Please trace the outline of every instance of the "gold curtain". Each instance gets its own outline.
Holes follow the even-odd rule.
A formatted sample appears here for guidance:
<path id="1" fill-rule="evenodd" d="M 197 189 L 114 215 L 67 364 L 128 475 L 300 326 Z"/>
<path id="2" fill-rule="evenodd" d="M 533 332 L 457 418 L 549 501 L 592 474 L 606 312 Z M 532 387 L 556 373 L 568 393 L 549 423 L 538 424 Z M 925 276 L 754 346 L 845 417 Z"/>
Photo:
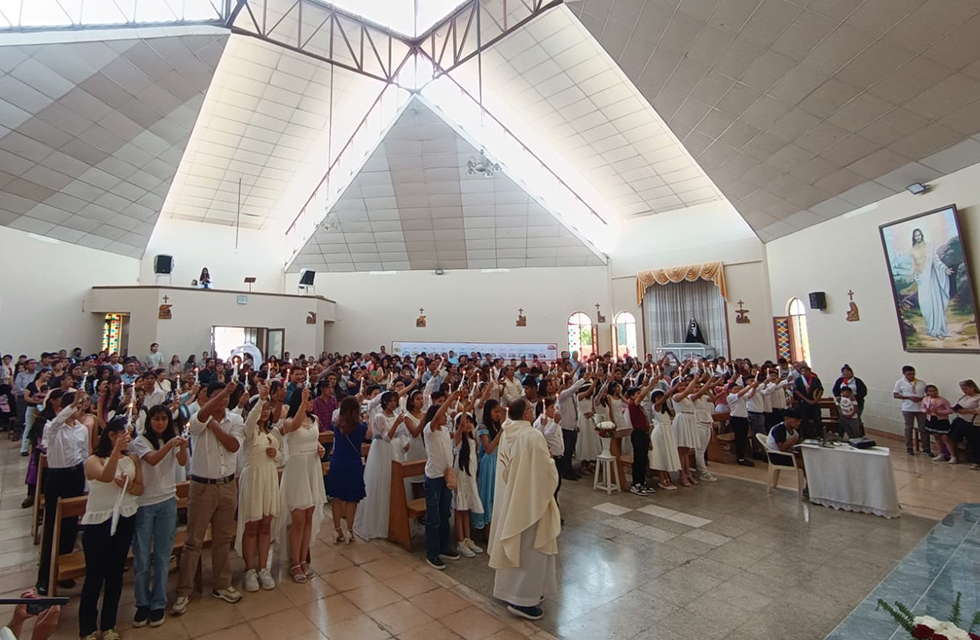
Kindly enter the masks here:
<path id="1" fill-rule="evenodd" d="M 727 299 L 727 288 L 724 275 L 724 267 L 722 261 L 684 266 L 644 271 L 637 273 L 637 304 L 641 306 L 646 289 L 655 284 L 664 285 L 671 283 L 678 283 L 685 280 L 691 282 L 701 279 L 712 281 L 718 287 L 723 298 Z"/>

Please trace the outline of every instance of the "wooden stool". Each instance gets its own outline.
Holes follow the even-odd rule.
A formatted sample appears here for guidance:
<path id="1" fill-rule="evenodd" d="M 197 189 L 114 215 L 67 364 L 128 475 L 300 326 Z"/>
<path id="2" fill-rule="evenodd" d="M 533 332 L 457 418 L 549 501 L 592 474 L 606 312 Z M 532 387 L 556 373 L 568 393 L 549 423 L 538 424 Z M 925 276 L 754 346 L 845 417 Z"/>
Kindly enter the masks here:
<path id="1" fill-rule="evenodd" d="M 614 491 L 620 491 L 621 489 L 618 479 L 616 457 L 604 454 L 600 454 L 597 459 L 594 477 L 594 484 L 592 488 L 606 491 L 608 495 Z"/>

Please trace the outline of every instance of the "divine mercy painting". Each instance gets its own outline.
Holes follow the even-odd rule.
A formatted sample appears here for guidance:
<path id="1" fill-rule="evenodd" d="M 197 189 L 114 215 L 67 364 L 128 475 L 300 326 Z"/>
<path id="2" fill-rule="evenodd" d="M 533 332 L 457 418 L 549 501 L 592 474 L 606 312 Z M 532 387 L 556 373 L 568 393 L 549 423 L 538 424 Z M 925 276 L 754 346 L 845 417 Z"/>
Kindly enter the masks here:
<path id="1" fill-rule="evenodd" d="M 888 268 L 905 351 L 950 352 L 980 352 L 977 329 L 977 310 L 967 253 L 959 227 L 955 204 L 879 226 Z"/>

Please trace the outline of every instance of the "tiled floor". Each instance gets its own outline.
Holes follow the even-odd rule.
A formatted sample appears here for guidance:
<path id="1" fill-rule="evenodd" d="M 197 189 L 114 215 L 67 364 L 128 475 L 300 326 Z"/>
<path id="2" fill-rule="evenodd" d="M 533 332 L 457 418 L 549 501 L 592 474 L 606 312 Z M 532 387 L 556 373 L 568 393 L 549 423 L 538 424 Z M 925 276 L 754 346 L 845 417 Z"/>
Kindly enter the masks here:
<path id="1" fill-rule="evenodd" d="M 274 591 L 247 595 L 235 606 L 207 597 L 193 600 L 189 612 L 157 629 L 125 630 L 125 640 L 164 638 L 175 640 L 271 640 L 281 638 L 317 640 L 534 638 L 672 640 L 775 638 L 821 639 L 858 604 L 935 523 L 910 514 L 891 520 L 809 506 L 796 500 L 795 489 L 767 497 L 756 470 L 713 465 L 714 472 L 756 473 L 748 479 L 724 478 L 719 483 L 648 497 L 592 492 L 590 482 L 564 483 L 561 498 L 566 524 L 560 539 L 559 574 L 560 594 L 546 603 L 546 617 L 536 626 L 510 617 L 491 597 L 493 576 L 484 556 L 452 563 L 444 574 L 430 569 L 421 560 L 420 548 L 412 555 L 383 541 L 338 548 L 328 542 L 327 529 L 313 547 L 314 567 L 320 574 L 310 585 L 283 583 Z M 0 535 L 0 596 L 16 595 L 34 582 L 37 550 L 29 538 L 29 510 L 21 510 L 25 464 L 12 443 L 0 442 Z M 939 513 L 949 502 L 976 501 L 978 473 L 928 462 L 922 457 L 909 460 L 903 455 L 893 457 L 902 503 Z M 77 605 L 75 600 L 65 610 L 56 639 L 77 638 Z M 124 587 L 121 627 L 129 628 L 133 611 L 131 572 Z M 240 559 L 235 565 L 237 581 L 243 571 Z M 78 596 L 79 586 L 65 594 Z"/>

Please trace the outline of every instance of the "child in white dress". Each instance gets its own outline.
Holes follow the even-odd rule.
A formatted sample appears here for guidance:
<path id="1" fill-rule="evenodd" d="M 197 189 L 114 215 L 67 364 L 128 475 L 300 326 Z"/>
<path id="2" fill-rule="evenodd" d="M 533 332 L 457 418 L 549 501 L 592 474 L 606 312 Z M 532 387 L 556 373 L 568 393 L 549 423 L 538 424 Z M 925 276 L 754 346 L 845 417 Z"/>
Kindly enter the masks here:
<path id="1" fill-rule="evenodd" d="M 677 490 L 676 486 L 672 484 L 670 474 L 674 472 L 680 472 L 682 468 L 670 414 L 667 409 L 668 393 L 656 388 L 646 402 L 650 402 L 653 419 L 651 442 L 650 468 L 657 471 L 659 478 L 659 488 L 669 491 Z"/>
<path id="2" fill-rule="evenodd" d="M 457 552 L 466 557 L 473 557 L 484 550 L 471 540 L 471 513 L 483 514 L 484 510 L 479 494 L 477 481 L 478 465 L 478 450 L 470 412 L 473 406 L 472 399 L 456 417 L 456 429 L 454 435 L 454 453 L 457 482 L 457 486 L 453 493 L 453 508 L 455 512 L 455 526 L 458 542 Z"/>
<path id="3" fill-rule="evenodd" d="M 277 460 L 282 444 L 282 435 L 274 427 L 268 387 L 259 382 L 259 398 L 248 414 L 245 426 L 244 464 L 239 481 L 238 525 L 235 548 L 245 561 L 246 569 L 243 579 L 243 585 L 246 591 L 255 592 L 262 588 L 268 590 L 275 589 L 275 582 L 268 567 L 269 552 L 272 541 L 273 522 L 280 514 L 280 496 Z"/>
<path id="4" fill-rule="evenodd" d="M 375 538 L 385 538 L 388 534 L 389 513 L 391 492 L 391 463 L 393 459 L 400 459 L 393 450 L 405 446 L 394 436 L 406 418 L 404 413 L 396 415 L 398 404 L 398 393 L 389 390 L 381 396 L 381 412 L 375 415 L 371 423 L 373 438 L 364 471 L 364 477 L 366 496 L 356 513 L 353 526 L 354 533 L 365 540 Z"/>

